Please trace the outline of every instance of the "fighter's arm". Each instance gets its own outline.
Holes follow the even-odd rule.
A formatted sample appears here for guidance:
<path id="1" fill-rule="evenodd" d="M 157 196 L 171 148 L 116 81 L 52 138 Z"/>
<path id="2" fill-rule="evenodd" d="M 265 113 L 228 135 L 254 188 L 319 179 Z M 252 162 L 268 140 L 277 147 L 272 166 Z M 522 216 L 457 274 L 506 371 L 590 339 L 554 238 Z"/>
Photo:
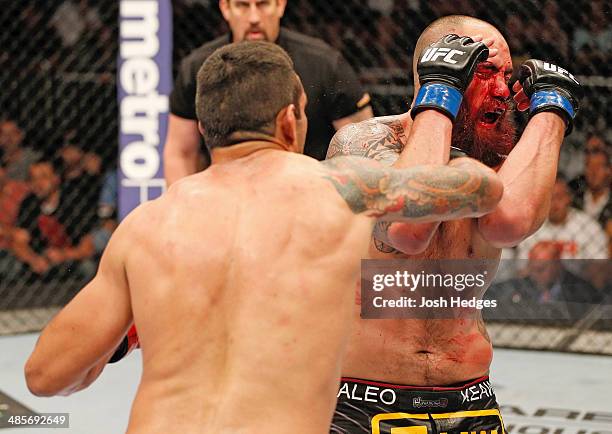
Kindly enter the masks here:
<path id="1" fill-rule="evenodd" d="M 361 214 L 384 221 L 410 221 L 417 222 L 440 221 L 461 218 L 480 216 L 493 209 L 502 196 L 503 188 L 494 171 L 467 159 L 462 159 L 456 163 L 455 167 L 443 166 L 421 166 L 408 169 L 394 169 L 366 159 L 354 157 L 339 157 L 322 163 L 326 167 L 325 178 L 330 181 L 355 214 Z"/>
<path id="2" fill-rule="evenodd" d="M 539 228 L 548 215 L 552 191 L 556 176 L 560 150 L 566 128 L 569 133 L 581 94 L 580 86 L 571 74 L 547 70 L 541 61 L 528 60 L 521 68 L 522 80 L 514 85 L 513 90 L 517 93 L 515 97 L 519 110 L 530 108 L 532 116 L 518 143 L 510 153 L 498 172 L 504 186 L 504 196 L 493 212 L 479 219 L 478 226 L 480 232 L 486 240 L 496 247 L 507 247 L 516 245 Z M 522 87 L 521 83 L 526 84 L 528 97 Z"/>
<path id="3" fill-rule="evenodd" d="M 96 379 L 126 333 L 133 320 L 128 285 L 124 265 L 124 252 L 129 241 L 125 221 L 115 232 L 109 243 L 101 260 L 97 275 L 79 293 L 44 329 L 33 352 L 25 365 L 25 374 L 27 385 L 32 393 L 39 396 L 67 395 L 87 387 Z"/>
<path id="4" fill-rule="evenodd" d="M 468 50 L 471 60 L 455 71 L 447 71 L 443 63 L 429 62 L 420 59 L 417 65 L 420 87 L 413 110 L 413 121 L 407 138 L 407 142 L 393 168 L 405 168 L 426 164 L 449 165 L 452 130 L 452 123 L 456 117 L 452 105 L 448 105 L 450 94 L 439 100 L 429 97 L 430 90 L 452 84 L 453 89 L 461 94 L 471 79 L 476 64 L 488 56 L 489 61 L 497 56 L 498 50 L 491 47 L 493 39 L 482 40 L 480 36 L 469 40 L 444 37 L 437 45 L 454 44 L 461 50 Z M 385 252 L 396 250 L 408 254 L 417 254 L 423 252 L 428 246 L 441 221 L 435 221 L 430 223 L 380 222 L 374 228 L 375 246 L 378 250 Z M 458 163 L 451 161 L 450 166 Z M 425 91 L 430 86 L 434 86 Z"/>
<path id="5" fill-rule="evenodd" d="M 516 245 L 537 230 L 548 216 L 552 189 L 555 181 L 561 144 L 564 136 L 565 124 L 562 118 L 553 113 L 539 113 L 531 119 L 519 141 L 497 173 L 504 184 L 504 196 L 494 211 L 480 218 L 478 222 L 479 231 L 488 242 L 497 247 L 508 247 Z"/>
<path id="6" fill-rule="evenodd" d="M 168 187 L 176 181 L 186 176 L 193 174 L 197 171 L 200 148 L 200 134 L 195 120 L 184 118 L 170 113 L 169 118 L 167 138 L 164 147 L 164 176 Z"/>
<path id="7" fill-rule="evenodd" d="M 367 158 L 389 166 L 396 162 L 405 144 L 401 119 L 397 116 L 376 118 L 358 123 L 348 125 L 336 132 L 329 145 L 326 160 L 339 156 L 353 156 Z"/>
<path id="8" fill-rule="evenodd" d="M 412 124 L 406 145 L 400 154 L 398 159 L 392 166 L 396 168 L 407 168 L 425 164 L 446 165 L 449 160 L 451 136 L 452 132 L 452 122 L 448 117 L 434 110 L 428 110 L 420 113 L 416 116 Z M 373 234 L 375 239 L 375 247 L 379 250 L 385 252 L 395 249 L 406 254 L 418 254 L 426 249 L 441 221 L 434 221 L 429 223 L 385 222 L 378 222 L 375 226 Z"/>

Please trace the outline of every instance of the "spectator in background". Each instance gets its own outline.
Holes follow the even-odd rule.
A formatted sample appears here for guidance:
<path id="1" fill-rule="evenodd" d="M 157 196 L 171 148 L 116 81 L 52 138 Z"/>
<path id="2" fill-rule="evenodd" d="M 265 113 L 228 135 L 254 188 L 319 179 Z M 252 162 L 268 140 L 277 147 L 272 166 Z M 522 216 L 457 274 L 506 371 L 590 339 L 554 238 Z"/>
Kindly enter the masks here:
<path id="1" fill-rule="evenodd" d="M 96 7 L 85 0 L 65 0 L 57 9 L 49 22 L 55 29 L 57 33 L 61 38 L 64 47 L 71 48 L 76 45 L 83 34 L 88 31 L 97 31 L 101 26 L 101 21 Z"/>
<path id="2" fill-rule="evenodd" d="M 6 168 L 0 161 L 0 250 L 6 250 L 10 248 L 11 233 L 16 220 L 20 204 L 22 200 L 28 192 L 28 188 L 26 183 L 21 181 L 17 181 L 9 178 L 7 172 Z"/>
<path id="3" fill-rule="evenodd" d="M 608 55 L 612 52 L 612 25 L 610 19 L 610 4 L 601 0 L 589 1 L 589 13 L 583 20 L 583 25 L 576 29 L 573 40 L 573 48 L 575 52 L 588 47 L 593 50 L 599 51 Z"/>
<path id="4" fill-rule="evenodd" d="M 608 218 L 605 225 L 605 230 L 608 237 L 608 252 L 609 258 L 612 258 L 612 218 Z"/>
<path id="5" fill-rule="evenodd" d="M 598 149 L 586 152 L 585 166 L 584 173 L 586 188 L 583 194 L 576 196 L 575 205 L 577 208 L 582 210 L 591 217 L 599 222 L 604 228 L 608 219 L 612 216 L 610 188 L 611 174 L 610 161 L 610 157 L 607 151 L 603 147 Z"/>
<path id="6" fill-rule="evenodd" d="M 7 284 L 12 278 L 16 277 L 19 268 L 16 259 L 11 253 L 11 249 L 14 229 L 20 204 L 23 198 L 28 192 L 27 183 L 20 181 L 16 181 L 8 178 L 6 169 L 0 160 L 0 285 Z"/>
<path id="7" fill-rule="evenodd" d="M 562 249 L 561 258 L 566 259 L 608 259 L 607 237 L 597 222 L 584 212 L 571 207 L 572 197 L 566 180 L 562 175 L 558 175 L 553 190 L 551 204 L 548 218 L 539 230 L 520 244 L 517 248 L 517 259 L 527 259 L 532 248 L 541 241 L 555 241 Z"/>
<path id="8" fill-rule="evenodd" d="M 195 112 L 196 74 L 205 59 L 216 49 L 227 44 L 244 40 L 264 40 L 276 43 L 288 52 L 294 63 L 296 71 L 301 78 L 308 100 L 306 111 L 309 122 L 304 153 L 320 160 L 324 159 L 334 131 L 349 123 L 364 120 L 373 116 L 369 96 L 363 90 L 355 73 L 340 53 L 321 40 L 306 36 L 280 27 L 280 21 L 285 11 L 287 0 L 219 0 L 219 7 L 230 29 L 230 34 L 218 38 L 198 48 L 182 61 L 170 99 L 170 112 L 167 138 L 164 148 L 164 175 L 168 185 L 183 177 L 194 173 L 201 169 L 198 163 L 201 151 L 209 158 L 207 150 L 201 148 Z"/>
<path id="9" fill-rule="evenodd" d="M 612 24 L 610 24 L 610 4 L 600 0 L 589 2 L 589 13 L 582 17 L 583 24 L 575 31 L 572 45 L 575 55 L 575 59 L 580 68 L 580 72 L 584 74 L 607 75 L 611 72 L 609 62 L 612 51 Z"/>
<path id="10" fill-rule="evenodd" d="M 567 64 L 569 57 L 569 52 L 570 48 L 568 35 L 559 21 L 559 8 L 557 0 L 547 0 L 544 4 L 542 11 L 542 18 L 534 21 L 532 25 L 536 26 L 533 31 L 534 34 L 538 35 L 537 42 L 534 46 L 535 50 L 532 54 L 533 57 L 545 59 L 549 60 L 557 64 Z"/>
<path id="11" fill-rule="evenodd" d="M 78 208 L 81 214 L 81 221 L 85 221 L 87 226 L 90 226 L 90 221 L 95 219 L 97 204 L 101 186 L 102 177 L 100 172 L 101 168 L 101 162 L 97 155 L 89 153 L 86 154 L 80 146 L 74 143 L 66 142 L 60 150 L 59 155 L 62 164 L 61 181 L 61 188 L 63 197 L 72 203 L 74 207 Z"/>
<path id="12" fill-rule="evenodd" d="M 405 72 L 409 67 L 409 52 L 402 42 L 403 29 L 391 16 L 383 15 L 376 20 L 376 41 L 378 45 L 378 56 L 379 62 L 376 68 L 400 68 Z"/>
<path id="13" fill-rule="evenodd" d="M 528 54 L 531 50 L 533 46 L 532 37 L 532 28 L 525 25 L 525 18 L 518 13 L 508 13 L 505 23 L 505 30 L 506 39 L 508 43 L 514 64 L 519 65 L 530 58 Z"/>
<path id="14" fill-rule="evenodd" d="M 585 192 L 587 187 L 584 173 L 587 155 L 592 152 L 603 150 L 607 151 L 607 147 L 606 143 L 599 134 L 593 133 L 589 133 L 582 147 L 582 142 L 574 149 L 570 147 L 566 148 L 565 145 L 563 149 L 567 151 L 563 158 L 559 163 L 560 167 L 563 167 L 566 174 L 570 171 L 575 175 L 579 174 L 570 181 L 569 186 L 574 196 L 582 196 Z"/>
<path id="15" fill-rule="evenodd" d="M 94 252 L 93 241 L 90 233 L 94 222 L 82 219 L 82 208 L 74 206 L 74 201 L 66 197 L 60 187 L 61 183 L 60 177 L 52 162 L 42 160 L 31 165 L 29 182 L 32 193 L 24 198 L 19 209 L 16 228 L 13 235 L 13 253 L 28 266 L 27 274 L 31 277 L 45 281 L 56 279 L 65 279 L 71 276 L 83 279 L 92 277 L 83 273 L 78 263 L 91 258 Z M 71 274 L 71 268 L 75 268 L 76 272 Z"/>
<path id="16" fill-rule="evenodd" d="M 583 315 L 594 304 L 602 303 L 602 294 L 588 282 L 571 272 L 563 266 L 561 259 L 564 247 L 556 241 L 538 241 L 529 252 L 529 261 L 525 270 L 525 276 L 511 279 L 500 283 L 494 284 L 488 292 L 487 298 L 497 299 L 501 309 L 513 311 L 512 306 L 517 306 L 519 311 L 523 311 L 524 303 L 537 303 L 542 305 L 557 303 L 553 312 L 553 318 L 576 319 Z M 536 310 L 534 314 L 539 314 L 543 311 Z"/>
<path id="17" fill-rule="evenodd" d="M 105 174 L 98 202 L 97 213 L 100 222 L 96 229 L 92 233 L 94 242 L 94 246 L 96 257 L 100 258 L 112 234 L 118 225 L 117 216 L 117 170 L 110 170 Z"/>
<path id="18" fill-rule="evenodd" d="M 0 120 L 0 158 L 5 167 L 8 178 L 19 181 L 26 181 L 28 177 L 28 170 L 31 164 L 40 158 L 40 154 L 28 147 L 23 147 L 24 133 L 16 122 L 12 120 Z"/>

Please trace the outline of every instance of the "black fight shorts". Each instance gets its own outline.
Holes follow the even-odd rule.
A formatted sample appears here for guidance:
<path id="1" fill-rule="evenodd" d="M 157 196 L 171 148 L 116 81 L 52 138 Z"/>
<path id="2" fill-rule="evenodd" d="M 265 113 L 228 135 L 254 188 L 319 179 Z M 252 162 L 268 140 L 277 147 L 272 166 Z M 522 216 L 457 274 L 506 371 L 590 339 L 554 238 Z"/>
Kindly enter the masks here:
<path id="1" fill-rule="evenodd" d="M 334 415 L 330 433 L 403 434 L 505 434 L 503 423 L 493 390 L 488 377 L 484 377 L 453 387 L 418 387 L 390 384 L 343 377 L 338 394 L 337 406 Z"/>

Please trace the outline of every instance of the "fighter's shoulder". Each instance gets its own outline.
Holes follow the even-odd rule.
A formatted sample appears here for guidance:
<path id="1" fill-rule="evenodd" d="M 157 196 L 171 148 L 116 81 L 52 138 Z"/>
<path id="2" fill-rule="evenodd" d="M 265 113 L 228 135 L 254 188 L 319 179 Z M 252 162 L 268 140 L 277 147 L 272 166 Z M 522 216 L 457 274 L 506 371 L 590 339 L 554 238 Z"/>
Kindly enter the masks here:
<path id="1" fill-rule="evenodd" d="M 124 217 L 115 232 L 115 234 L 122 240 L 132 240 L 136 237 L 143 231 L 156 225 L 156 221 L 159 216 L 161 207 L 159 203 L 163 200 L 159 198 L 142 203 L 137 207 L 131 211 Z"/>
<path id="2" fill-rule="evenodd" d="M 351 155 L 374 159 L 382 162 L 393 163 L 403 148 L 406 140 L 401 115 L 391 116 L 377 117 L 360 122 L 347 125 L 339 130 L 333 137 L 328 150 L 327 159 L 340 155 Z"/>

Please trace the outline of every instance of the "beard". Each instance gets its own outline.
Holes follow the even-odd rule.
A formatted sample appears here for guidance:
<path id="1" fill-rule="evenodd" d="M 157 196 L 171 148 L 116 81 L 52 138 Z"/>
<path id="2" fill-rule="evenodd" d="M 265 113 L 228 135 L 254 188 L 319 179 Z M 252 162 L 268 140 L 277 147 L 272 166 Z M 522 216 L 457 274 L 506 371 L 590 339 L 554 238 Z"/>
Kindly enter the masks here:
<path id="1" fill-rule="evenodd" d="M 514 116 L 514 108 L 510 107 L 505 111 L 497 121 L 493 128 L 484 128 L 478 124 L 483 117 L 487 107 L 483 106 L 475 115 L 471 116 L 466 106 L 462 105 L 460 109 L 456 120 L 453 126 L 451 145 L 462 150 L 470 157 L 478 160 L 490 167 L 495 167 L 502 163 L 504 159 L 514 147 L 516 143 L 516 124 Z"/>

